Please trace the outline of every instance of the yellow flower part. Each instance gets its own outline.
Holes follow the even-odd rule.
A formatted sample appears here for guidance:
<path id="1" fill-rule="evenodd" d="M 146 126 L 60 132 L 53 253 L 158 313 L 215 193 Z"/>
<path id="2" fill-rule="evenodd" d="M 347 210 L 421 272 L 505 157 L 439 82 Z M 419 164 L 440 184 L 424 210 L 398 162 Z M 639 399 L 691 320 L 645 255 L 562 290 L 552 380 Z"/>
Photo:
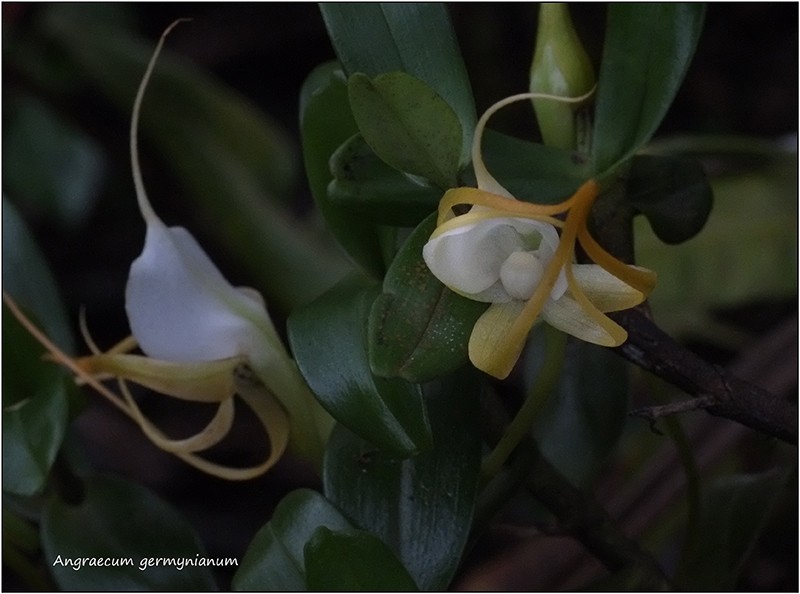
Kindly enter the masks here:
<path id="1" fill-rule="evenodd" d="M 589 233 L 587 223 L 591 208 L 600 191 L 595 180 L 586 181 L 569 199 L 554 205 L 540 205 L 517 200 L 486 169 L 480 153 L 481 136 L 489 117 L 500 108 L 515 101 L 531 99 L 565 100 L 541 94 L 524 93 L 507 98 L 492 106 L 479 120 L 473 143 L 473 160 L 478 188 L 465 187 L 448 190 L 440 202 L 437 227 L 423 249 L 423 256 L 432 273 L 453 291 L 472 299 L 492 303 L 474 326 L 469 343 L 469 357 L 476 367 L 500 379 L 507 377 L 518 359 L 534 324 L 542 320 L 580 339 L 603 346 L 620 346 L 627 338 L 626 331 L 604 314 L 634 307 L 645 300 L 655 284 L 656 276 L 652 271 L 623 263 L 603 249 Z M 576 241 L 595 264 L 575 264 Z M 584 101 L 586 96 L 566 101 Z"/>

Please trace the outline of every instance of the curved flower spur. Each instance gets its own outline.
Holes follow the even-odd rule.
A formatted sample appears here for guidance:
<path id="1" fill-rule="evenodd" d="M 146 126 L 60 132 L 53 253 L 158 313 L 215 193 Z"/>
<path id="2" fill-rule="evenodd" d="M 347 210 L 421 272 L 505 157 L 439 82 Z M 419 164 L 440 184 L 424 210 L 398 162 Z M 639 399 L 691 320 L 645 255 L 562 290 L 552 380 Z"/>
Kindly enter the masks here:
<path id="1" fill-rule="evenodd" d="M 142 79 L 134 103 L 130 132 L 131 163 L 138 205 L 147 226 L 144 250 L 131 266 L 125 293 L 125 306 L 133 335 L 104 353 L 93 343 L 81 316 L 81 330 L 93 355 L 72 360 L 42 334 L 4 292 L 4 300 L 18 319 L 50 351 L 50 357 L 70 369 L 80 384 L 88 384 L 133 419 L 154 444 L 205 472 L 225 479 L 238 480 L 256 477 L 272 467 L 290 445 L 300 455 L 319 464 L 330 424 L 305 384 L 277 334 L 260 295 L 255 290 L 231 286 L 189 232 L 182 227 L 167 227 L 153 210 L 145 191 L 138 160 L 137 130 L 144 93 L 166 36 L 182 19 L 171 24 L 162 35 Z M 145 416 L 129 391 L 126 380 L 178 399 L 218 404 L 216 414 L 203 430 L 186 439 L 170 439 Z M 231 431 L 234 415 L 234 397 L 236 393 L 251 408 L 269 436 L 270 453 L 262 463 L 246 468 L 223 466 L 196 455 L 220 442 Z M 121 396 L 99 382 L 116 378 Z M 138 346 L 146 356 L 129 353 Z"/>
<path id="2" fill-rule="evenodd" d="M 439 203 L 437 226 L 423 250 L 423 257 L 431 272 L 453 291 L 471 299 L 492 303 L 476 323 L 469 340 L 469 358 L 476 367 L 500 379 L 507 377 L 521 354 L 529 332 L 540 319 L 565 332 L 588 342 L 604 346 L 620 346 L 627 338 L 626 331 L 604 314 L 633 307 L 644 301 L 655 285 L 656 275 L 650 270 L 623 263 L 603 249 L 588 232 L 587 218 L 600 190 L 596 181 L 588 180 L 568 199 L 558 204 L 544 205 L 519 201 L 488 172 L 481 155 L 481 138 L 488 119 L 498 110 L 513 102 L 531 99 L 577 102 L 588 100 L 593 91 L 583 97 L 567 98 L 536 93 L 524 93 L 505 98 L 489 108 L 478 122 L 473 140 L 472 157 L 478 188 L 462 187 L 448 190 Z M 574 264 L 576 240 L 594 264 Z M 566 214 L 564 220 L 556 216 Z"/>

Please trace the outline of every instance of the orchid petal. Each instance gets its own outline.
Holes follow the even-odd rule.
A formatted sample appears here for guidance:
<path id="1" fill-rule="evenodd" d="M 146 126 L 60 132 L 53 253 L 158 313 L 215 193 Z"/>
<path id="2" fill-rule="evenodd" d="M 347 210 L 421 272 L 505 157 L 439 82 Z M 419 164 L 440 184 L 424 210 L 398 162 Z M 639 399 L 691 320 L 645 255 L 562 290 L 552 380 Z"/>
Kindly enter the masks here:
<path id="1" fill-rule="evenodd" d="M 230 285 L 191 235 L 185 229 L 178 227 L 168 228 L 159 223 L 149 222 L 147 230 L 144 251 L 132 264 L 126 290 L 126 308 L 132 332 L 144 352 L 151 357 L 175 361 L 206 361 L 245 355 L 254 358 L 267 355 L 274 348 L 268 341 L 277 338 L 266 310 L 248 295 Z"/>
<path id="2" fill-rule="evenodd" d="M 170 439 L 144 415 L 124 382 L 120 380 L 119 385 L 132 416 L 143 432 L 154 445 L 167 452 L 175 454 L 190 454 L 210 448 L 220 442 L 229 432 L 232 426 L 234 415 L 234 402 L 232 396 L 220 402 L 216 414 L 203 430 L 188 438 L 182 439 Z"/>
<path id="3" fill-rule="evenodd" d="M 185 400 L 201 402 L 221 402 L 235 393 L 235 382 L 234 373 L 237 367 L 244 363 L 244 359 L 237 357 L 201 363 L 180 363 L 149 358 L 137 355 L 123 354 L 99 354 L 78 359 L 76 363 L 84 373 L 102 380 L 112 377 L 117 377 L 131 381 L 161 393 Z"/>
<path id="4" fill-rule="evenodd" d="M 548 301 L 542 310 L 541 315 L 544 321 L 560 330 L 584 341 L 608 347 L 618 346 L 624 342 L 627 337 L 626 331 L 607 317 L 603 316 L 607 324 L 602 324 L 594 317 L 588 314 L 580 304 L 568 294 L 564 294 L 560 299 Z"/>
<path id="5" fill-rule="evenodd" d="M 251 294 L 237 290 L 229 284 L 189 232 L 179 227 L 168 228 L 155 213 L 146 194 L 138 158 L 138 123 L 145 91 L 167 34 L 180 21 L 176 21 L 162 34 L 137 91 L 130 125 L 130 148 L 131 164 L 138 205 L 147 226 L 144 251 L 132 264 L 126 290 L 126 309 L 133 334 L 146 354 L 156 358 L 177 361 L 206 361 L 244 355 L 256 358 L 267 356 L 280 343 L 264 306 L 253 299 Z"/>
<path id="6" fill-rule="evenodd" d="M 504 302 L 512 299 L 500 281 L 502 265 L 512 253 L 537 249 L 541 252 L 538 257 L 546 264 L 557 249 L 559 240 L 557 232 L 552 225 L 535 219 L 508 217 L 506 213 L 489 209 L 481 209 L 450 220 L 438 228 L 423 249 L 423 257 L 430 270 L 437 278 L 454 291 L 475 300 L 485 302 Z M 566 281 L 562 273 L 553 287 L 553 297 L 558 298 L 566 289 Z"/>
<path id="7" fill-rule="evenodd" d="M 577 283 L 595 307 L 602 312 L 609 312 L 625 310 L 637 306 L 647 298 L 645 294 L 624 282 L 599 265 L 585 264 L 583 265 L 573 265 L 572 270 Z M 646 268 L 629 266 L 634 269 L 649 272 Z"/>
<path id="8" fill-rule="evenodd" d="M 517 300 L 504 303 L 492 304 L 477 321 L 474 326 L 470 338 L 468 347 L 469 357 L 475 367 L 499 379 L 505 379 L 512 370 L 524 347 L 527 336 L 531 328 L 517 323 L 523 313 L 526 303 L 522 301 Z"/>
<path id="9" fill-rule="evenodd" d="M 481 224 L 463 224 L 430 240 L 423 248 L 423 258 L 433 274 L 447 286 L 458 289 L 462 293 L 472 295 L 477 294 L 489 288 L 498 281 L 500 267 L 509 254 L 523 245 L 523 239 L 518 231 L 505 220 L 485 221 Z"/>

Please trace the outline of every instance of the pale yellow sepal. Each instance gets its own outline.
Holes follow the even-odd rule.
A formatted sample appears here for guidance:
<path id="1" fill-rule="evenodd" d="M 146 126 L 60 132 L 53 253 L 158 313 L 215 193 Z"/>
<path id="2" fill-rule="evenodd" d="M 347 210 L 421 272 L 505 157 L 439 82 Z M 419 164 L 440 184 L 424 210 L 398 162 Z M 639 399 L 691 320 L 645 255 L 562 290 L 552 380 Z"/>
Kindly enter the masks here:
<path id="1" fill-rule="evenodd" d="M 101 379 L 120 377 L 161 393 L 184 400 L 202 402 L 219 402 L 233 395 L 235 391 L 234 370 L 245 362 L 244 357 L 234 357 L 215 361 L 179 363 L 154 359 L 138 355 L 126 354 L 98 354 L 77 359 L 77 363 L 86 373 Z"/>

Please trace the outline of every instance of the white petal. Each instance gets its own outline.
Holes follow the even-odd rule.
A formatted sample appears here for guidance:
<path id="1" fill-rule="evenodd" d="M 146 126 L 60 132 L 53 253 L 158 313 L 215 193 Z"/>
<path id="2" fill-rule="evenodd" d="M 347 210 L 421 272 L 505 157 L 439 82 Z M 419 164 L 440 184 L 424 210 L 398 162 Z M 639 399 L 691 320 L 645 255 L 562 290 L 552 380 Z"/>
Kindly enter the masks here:
<path id="1" fill-rule="evenodd" d="M 511 252 L 521 249 L 524 240 L 517 231 L 503 219 L 490 219 L 456 228 L 430 240 L 423 248 L 423 258 L 434 275 L 446 285 L 466 295 L 476 295 L 493 286 L 498 280 L 502 264 Z"/>
<path id="2" fill-rule="evenodd" d="M 446 285 L 455 291 L 476 300 L 488 302 L 503 302 L 511 300 L 499 281 L 501 267 L 511 253 L 540 249 L 543 264 L 549 261 L 558 246 L 558 235 L 553 225 L 535 220 L 515 217 L 499 216 L 486 218 L 474 223 L 474 217 L 464 218 L 470 222 L 434 236 L 423 248 L 423 258 L 434 275 Z M 566 281 L 561 273 L 552 294 L 559 297 L 566 289 Z M 453 219 L 449 224 L 456 223 L 458 219 Z"/>
<path id="3" fill-rule="evenodd" d="M 265 308 L 250 296 L 230 285 L 188 231 L 179 227 L 168 228 L 158 221 L 148 221 L 144 251 L 132 264 L 126 288 L 126 308 L 132 332 L 144 352 L 151 357 L 173 361 L 209 361 L 241 355 L 251 357 L 269 352 L 268 339 L 274 332 Z"/>

